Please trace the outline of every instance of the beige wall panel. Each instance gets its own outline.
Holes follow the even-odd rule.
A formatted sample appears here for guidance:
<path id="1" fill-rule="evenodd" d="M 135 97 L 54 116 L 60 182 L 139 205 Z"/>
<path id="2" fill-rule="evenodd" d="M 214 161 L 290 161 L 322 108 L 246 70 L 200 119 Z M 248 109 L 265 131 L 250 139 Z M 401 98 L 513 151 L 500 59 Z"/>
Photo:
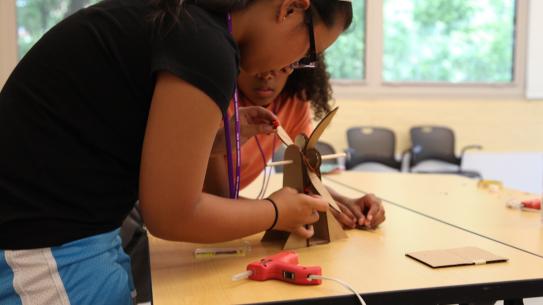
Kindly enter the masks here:
<path id="1" fill-rule="evenodd" d="M 501 101 L 477 100 L 425 100 L 421 101 L 411 100 L 338 100 L 336 103 L 340 108 L 334 120 L 320 139 L 329 142 L 338 150 L 342 150 L 347 147 L 346 132 L 349 127 L 361 125 L 371 125 L 387 127 L 395 131 L 397 138 L 397 152 L 401 152 L 410 145 L 408 132 L 410 127 L 419 124 L 432 124 L 449 126 L 454 130 L 457 137 L 457 151 L 466 145 L 473 144 L 483 145 L 485 151 L 498 152 L 522 152 L 543 151 L 543 101 L 525 101 L 521 100 Z"/>

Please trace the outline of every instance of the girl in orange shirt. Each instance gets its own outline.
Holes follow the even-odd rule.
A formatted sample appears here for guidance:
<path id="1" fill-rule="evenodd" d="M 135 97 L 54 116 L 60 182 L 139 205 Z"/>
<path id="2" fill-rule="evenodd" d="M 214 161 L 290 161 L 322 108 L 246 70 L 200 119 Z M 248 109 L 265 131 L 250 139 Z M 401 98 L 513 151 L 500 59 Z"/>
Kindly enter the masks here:
<path id="1" fill-rule="evenodd" d="M 331 110 L 329 103 L 332 91 L 329 81 L 329 76 L 322 56 L 320 56 L 316 68 L 295 70 L 285 69 L 252 75 L 242 71 L 238 78 L 241 106 L 261 106 L 275 113 L 284 128 L 292 139 L 301 133 L 308 135 L 313 131 L 311 110 L 315 113 L 315 118 L 320 119 Z M 344 214 L 335 214 L 336 218 L 347 228 L 364 227 L 373 229 L 385 220 L 385 212 L 381 202 L 377 197 L 371 194 L 358 198 L 348 198 L 327 187 Z M 265 164 L 263 158 L 268 162 L 272 157 L 273 153 L 279 149 L 281 145 L 275 134 L 260 134 L 246 140 L 241 149 L 242 160 L 241 165 L 241 188 L 246 187 L 260 175 Z M 223 156 L 211 158 L 208 168 L 205 185 L 206 191 L 223 196 L 228 196 L 225 161 Z"/>

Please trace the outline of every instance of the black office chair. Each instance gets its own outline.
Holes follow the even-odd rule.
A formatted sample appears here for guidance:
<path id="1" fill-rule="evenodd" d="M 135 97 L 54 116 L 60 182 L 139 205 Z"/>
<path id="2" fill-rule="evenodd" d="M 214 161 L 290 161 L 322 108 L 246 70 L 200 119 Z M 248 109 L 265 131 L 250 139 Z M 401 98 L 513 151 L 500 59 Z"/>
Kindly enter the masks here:
<path id="1" fill-rule="evenodd" d="M 130 256 L 132 273 L 137 295 L 135 299 L 136 303 L 146 303 L 152 301 L 152 296 L 149 247 L 147 233 L 139 208 L 139 202 L 136 202 L 134 207 L 130 213 L 125 219 L 121 227 L 120 234 L 124 251 Z"/>
<path id="2" fill-rule="evenodd" d="M 340 163 L 338 158 L 333 158 L 335 159 L 322 160 L 320 171 L 324 174 L 333 172 L 339 169 L 340 169 Z M 320 141 L 318 141 L 316 145 L 316 149 L 320 152 L 321 155 L 325 155 L 336 154 L 336 151 L 332 145 L 326 142 Z"/>
<path id="3" fill-rule="evenodd" d="M 332 145 L 326 142 L 320 141 L 318 141 L 316 145 L 316 149 L 320 152 L 321 155 L 325 155 L 336 154 L 336 152 Z M 339 165 L 339 162 L 337 158 L 334 159 L 322 160 L 322 164 Z"/>
<path id="4" fill-rule="evenodd" d="M 409 171 L 425 173 L 457 174 L 473 178 L 482 178 L 480 173 L 473 171 L 467 171 L 462 169 L 462 161 L 466 151 L 472 149 L 482 149 L 481 145 L 470 145 L 462 148 L 460 157 L 455 156 L 455 137 L 454 133 L 450 128 L 439 126 L 417 126 L 410 129 L 410 134 L 412 145 L 409 151 Z M 417 170 L 416 167 L 422 163 L 430 160 L 441 162 L 436 170 Z M 440 166 L 448 168 L 439 169 Z M 451 166 L 457 169 L 450 169 Z"/>
<path id="5" fill-rule="evenodd" d="M 286 149 L 286 145 L 281 143 L 280 142 L 280 147 L 273 153 L 272 158 L 272 162 L 278 161 L 282 161 L 284 158 L 284 154 Z M 279 165 L 274 167 L 274 171 L 277 173 L 282 173 L 283 171 L 283 166 Z"/>
<path id="6" fill-rule="evenodd" d="M 366 167 L 366 170 L 373 171 L 401 171 L 402 165 L 400 161 L 396 160 L 395 155 L 396 141 L 394 132 L 388 128 L 365 126 L 349 128 L 347 132 L 347 139 L 348 145 L 347 154 L 346 169 L 350 169 L 365 170 L 362 165 L 367 163 L 380 164 L 381 166 L 377 168 L 372 168 Z"/>

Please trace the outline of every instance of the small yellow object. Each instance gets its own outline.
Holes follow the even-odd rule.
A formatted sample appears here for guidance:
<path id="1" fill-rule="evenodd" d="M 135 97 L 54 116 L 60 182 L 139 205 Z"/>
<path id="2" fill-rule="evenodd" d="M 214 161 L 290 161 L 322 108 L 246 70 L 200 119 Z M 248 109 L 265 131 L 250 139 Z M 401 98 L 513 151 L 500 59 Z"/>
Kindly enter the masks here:
<path id="1" fill-rule="evenodd" d="M 212 247 L 198 248 L 194 250 L 194 254 L 195 258 L 199 259 L 206 258 L 220 257 L 235 256 L 239 257 L 240 256 L 245 256 L 251 249 L 250 245 L 246 244 L 238 247 Z"/>
<path id="2" fill-rule="evenodd" d="M 503 189 L 503 184 L 501 181 L 493 180 L 480 180 L 478 183 L 478 187 L 483 189 L 487 189 L 491 191 L 497 191 Z"/>

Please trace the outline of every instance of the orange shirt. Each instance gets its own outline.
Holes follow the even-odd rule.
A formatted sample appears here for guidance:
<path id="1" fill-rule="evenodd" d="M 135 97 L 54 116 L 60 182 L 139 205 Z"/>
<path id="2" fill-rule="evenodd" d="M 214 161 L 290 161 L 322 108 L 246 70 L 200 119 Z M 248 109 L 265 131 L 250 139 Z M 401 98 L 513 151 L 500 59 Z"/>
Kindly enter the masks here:
<path id="1" fill-rule="evenodd" d="M 303 133 L 309 136 L 312 131 L 312 120 L 309 102 L 300 100 L 296 98 L 292 98 L 284 102 L 279 108 L 277 104 L 280 99 L 279 97 L 266 108 L 272 111 L 276 110 L 276 114 L 282 126 L 293 140 L 298 134 Z M 244 188 L 257 178 L 263 171 L 265 164 L 254 137 L 241 146 L 241 166 L 240 187 Z M 275 151 L 283 144 L 275 134 L 270 135 L 258 135 L 258 140 L 261 146 L 267 163 L 271 158 L 273 154 L 272 149 L 275 141 Z M 231 103 L 229 110 L 229 114 L 233 113 L 233 103 Z"/>

